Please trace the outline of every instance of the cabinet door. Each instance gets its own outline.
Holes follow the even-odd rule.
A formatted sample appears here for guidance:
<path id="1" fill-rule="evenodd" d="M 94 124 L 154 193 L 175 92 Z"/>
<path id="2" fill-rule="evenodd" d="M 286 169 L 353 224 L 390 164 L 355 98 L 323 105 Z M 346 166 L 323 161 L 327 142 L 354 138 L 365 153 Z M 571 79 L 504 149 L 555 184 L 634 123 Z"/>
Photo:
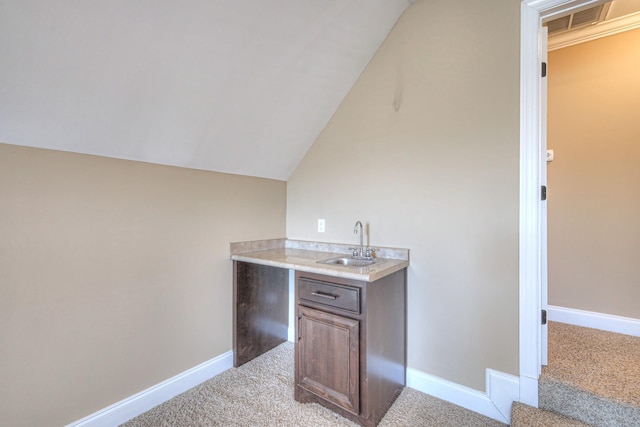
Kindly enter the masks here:
<path id="1" fill-rule="evenodd" d="M 354 414 L 359 415 L 359 321 L 298 305 L 298 368 L 297 385 Z"/>

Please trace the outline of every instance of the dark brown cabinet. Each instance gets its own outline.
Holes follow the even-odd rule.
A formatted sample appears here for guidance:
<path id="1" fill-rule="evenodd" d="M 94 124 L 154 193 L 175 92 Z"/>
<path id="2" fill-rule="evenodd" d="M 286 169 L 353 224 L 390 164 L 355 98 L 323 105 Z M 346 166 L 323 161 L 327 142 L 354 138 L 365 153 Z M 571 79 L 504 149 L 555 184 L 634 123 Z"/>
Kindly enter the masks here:
<path id="1" fill-rule="evenodd" d="M 245 262 L 233 261 L 233 334 L 234 366 L 238 367 L 282 343 L 288 340 L 289 271 L 285 269 Z"/>
<path id="2" fill-rule="evenodd" d="M 406 268 L 372 282 L 365 282 L 296 271 L 296 299 L 295 386 L 295 399 L 301 402 L 317 402 L 364 426 L 376 426 L 405 386 L 406 368 Z"/>
<path id="3" fill-rule="evenodd" d="M 353 414 L 358 415 L 359 405 L 359 321 L 304 307 L 299 307 L 299 363 L 298 382 L 299 386 L 341 407 Z"/>

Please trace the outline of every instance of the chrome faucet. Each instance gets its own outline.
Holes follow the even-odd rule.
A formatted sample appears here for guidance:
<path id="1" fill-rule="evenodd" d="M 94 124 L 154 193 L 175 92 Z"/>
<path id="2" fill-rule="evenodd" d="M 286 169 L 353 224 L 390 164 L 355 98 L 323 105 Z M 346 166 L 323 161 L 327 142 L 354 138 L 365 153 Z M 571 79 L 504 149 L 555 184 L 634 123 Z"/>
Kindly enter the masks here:
<path id="1" fill-rule="evenodd" d="M 364 248 L 364 229 L 363 225 L 361 221 L 357 221 L 354 228 L 354 234 L 359 234 L 359 248 L 349 248 L 352 252 L 352 258 L 361 259 L 365 259 L 370 260 L 374 258 L 374 253 L 379 250 L 375 248 Z"/>
<path id="2" fill-rule="evenodd" d="M 363 226 L 361 222 L 362 221 L 357 221 L 354 228 L 354 234 L 358 234 L 359 232 L 359 249 L 357 255 L 358 257 L 362 258 L 365 256 L 363 240 Z"/>

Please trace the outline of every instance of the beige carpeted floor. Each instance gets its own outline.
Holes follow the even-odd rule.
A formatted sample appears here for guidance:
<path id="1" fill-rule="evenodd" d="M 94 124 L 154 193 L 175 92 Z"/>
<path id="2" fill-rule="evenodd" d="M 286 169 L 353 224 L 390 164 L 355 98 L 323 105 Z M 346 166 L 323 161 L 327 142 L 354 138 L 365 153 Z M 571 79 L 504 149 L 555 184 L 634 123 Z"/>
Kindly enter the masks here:
<path id="1" fill-rule="evenodd" d="M 152 427 L 259 426 L 303 426 L 326 427 L 334 426 L 357 427 L 353 423 L 317 404 L 300 404 L 293 399 L 293 344 L 286 343 L 239 368 L 233 368 L 125 423 L 126 427 Z M 409 388 L 406 388 L 381 422 L 379 427 L 398 427 L 402 426 L 423 427 L 437 426 L 442 427 L 498 427 L 504 424 Z"/>
<path id="2" fill-rule="evenodd" d="M 549 327 L 549 365 L 543 368 L 539 384 L 539 406 L 544 409 L 563 414 L 595 427 L 627 426 L 640 427 L 640 338 L 560 323 L 550 322 Z"/>
<path id="3" fill-rule="evenodd" d="M 539 382 L 539 409 L 515 402 L 512 408 L 512 427 L 611 427 L 615 426 L 640 427 L 640 338 L 555 322 L 549 322 L 549 364 L 543 368 L 543 373 Z"/>
<path id="4" fill-rule="evenodd" d="M 532 407 L 518 402 L 514 402 L 512 408 L 512 422 L 511 427 L 590 427 L 589 425 L 568 417 L 555 413 Z"/>
<path id="5" fill-rule="evenodd" d="M 640 338 L 632 336 L 608 332 L 561 323 L 549 322 L 549 365 L 543 368 L 543 375 L 593 393 L 601 397 L 623 401 L 640 407 Z"/>

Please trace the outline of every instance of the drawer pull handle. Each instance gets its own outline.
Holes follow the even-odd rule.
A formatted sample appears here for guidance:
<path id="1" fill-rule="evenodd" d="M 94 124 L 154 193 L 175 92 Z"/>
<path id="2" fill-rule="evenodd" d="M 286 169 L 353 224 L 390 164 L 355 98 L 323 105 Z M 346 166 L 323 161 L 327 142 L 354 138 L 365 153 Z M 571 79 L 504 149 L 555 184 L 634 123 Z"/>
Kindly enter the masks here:
<path id="1" fill-rule="evenodd" d="M 311 295 L 328 299 L 334 300 L 339 296 L 332 294 L 328 294 L 318 291 L 316 292 L 312 292 Z"/>

